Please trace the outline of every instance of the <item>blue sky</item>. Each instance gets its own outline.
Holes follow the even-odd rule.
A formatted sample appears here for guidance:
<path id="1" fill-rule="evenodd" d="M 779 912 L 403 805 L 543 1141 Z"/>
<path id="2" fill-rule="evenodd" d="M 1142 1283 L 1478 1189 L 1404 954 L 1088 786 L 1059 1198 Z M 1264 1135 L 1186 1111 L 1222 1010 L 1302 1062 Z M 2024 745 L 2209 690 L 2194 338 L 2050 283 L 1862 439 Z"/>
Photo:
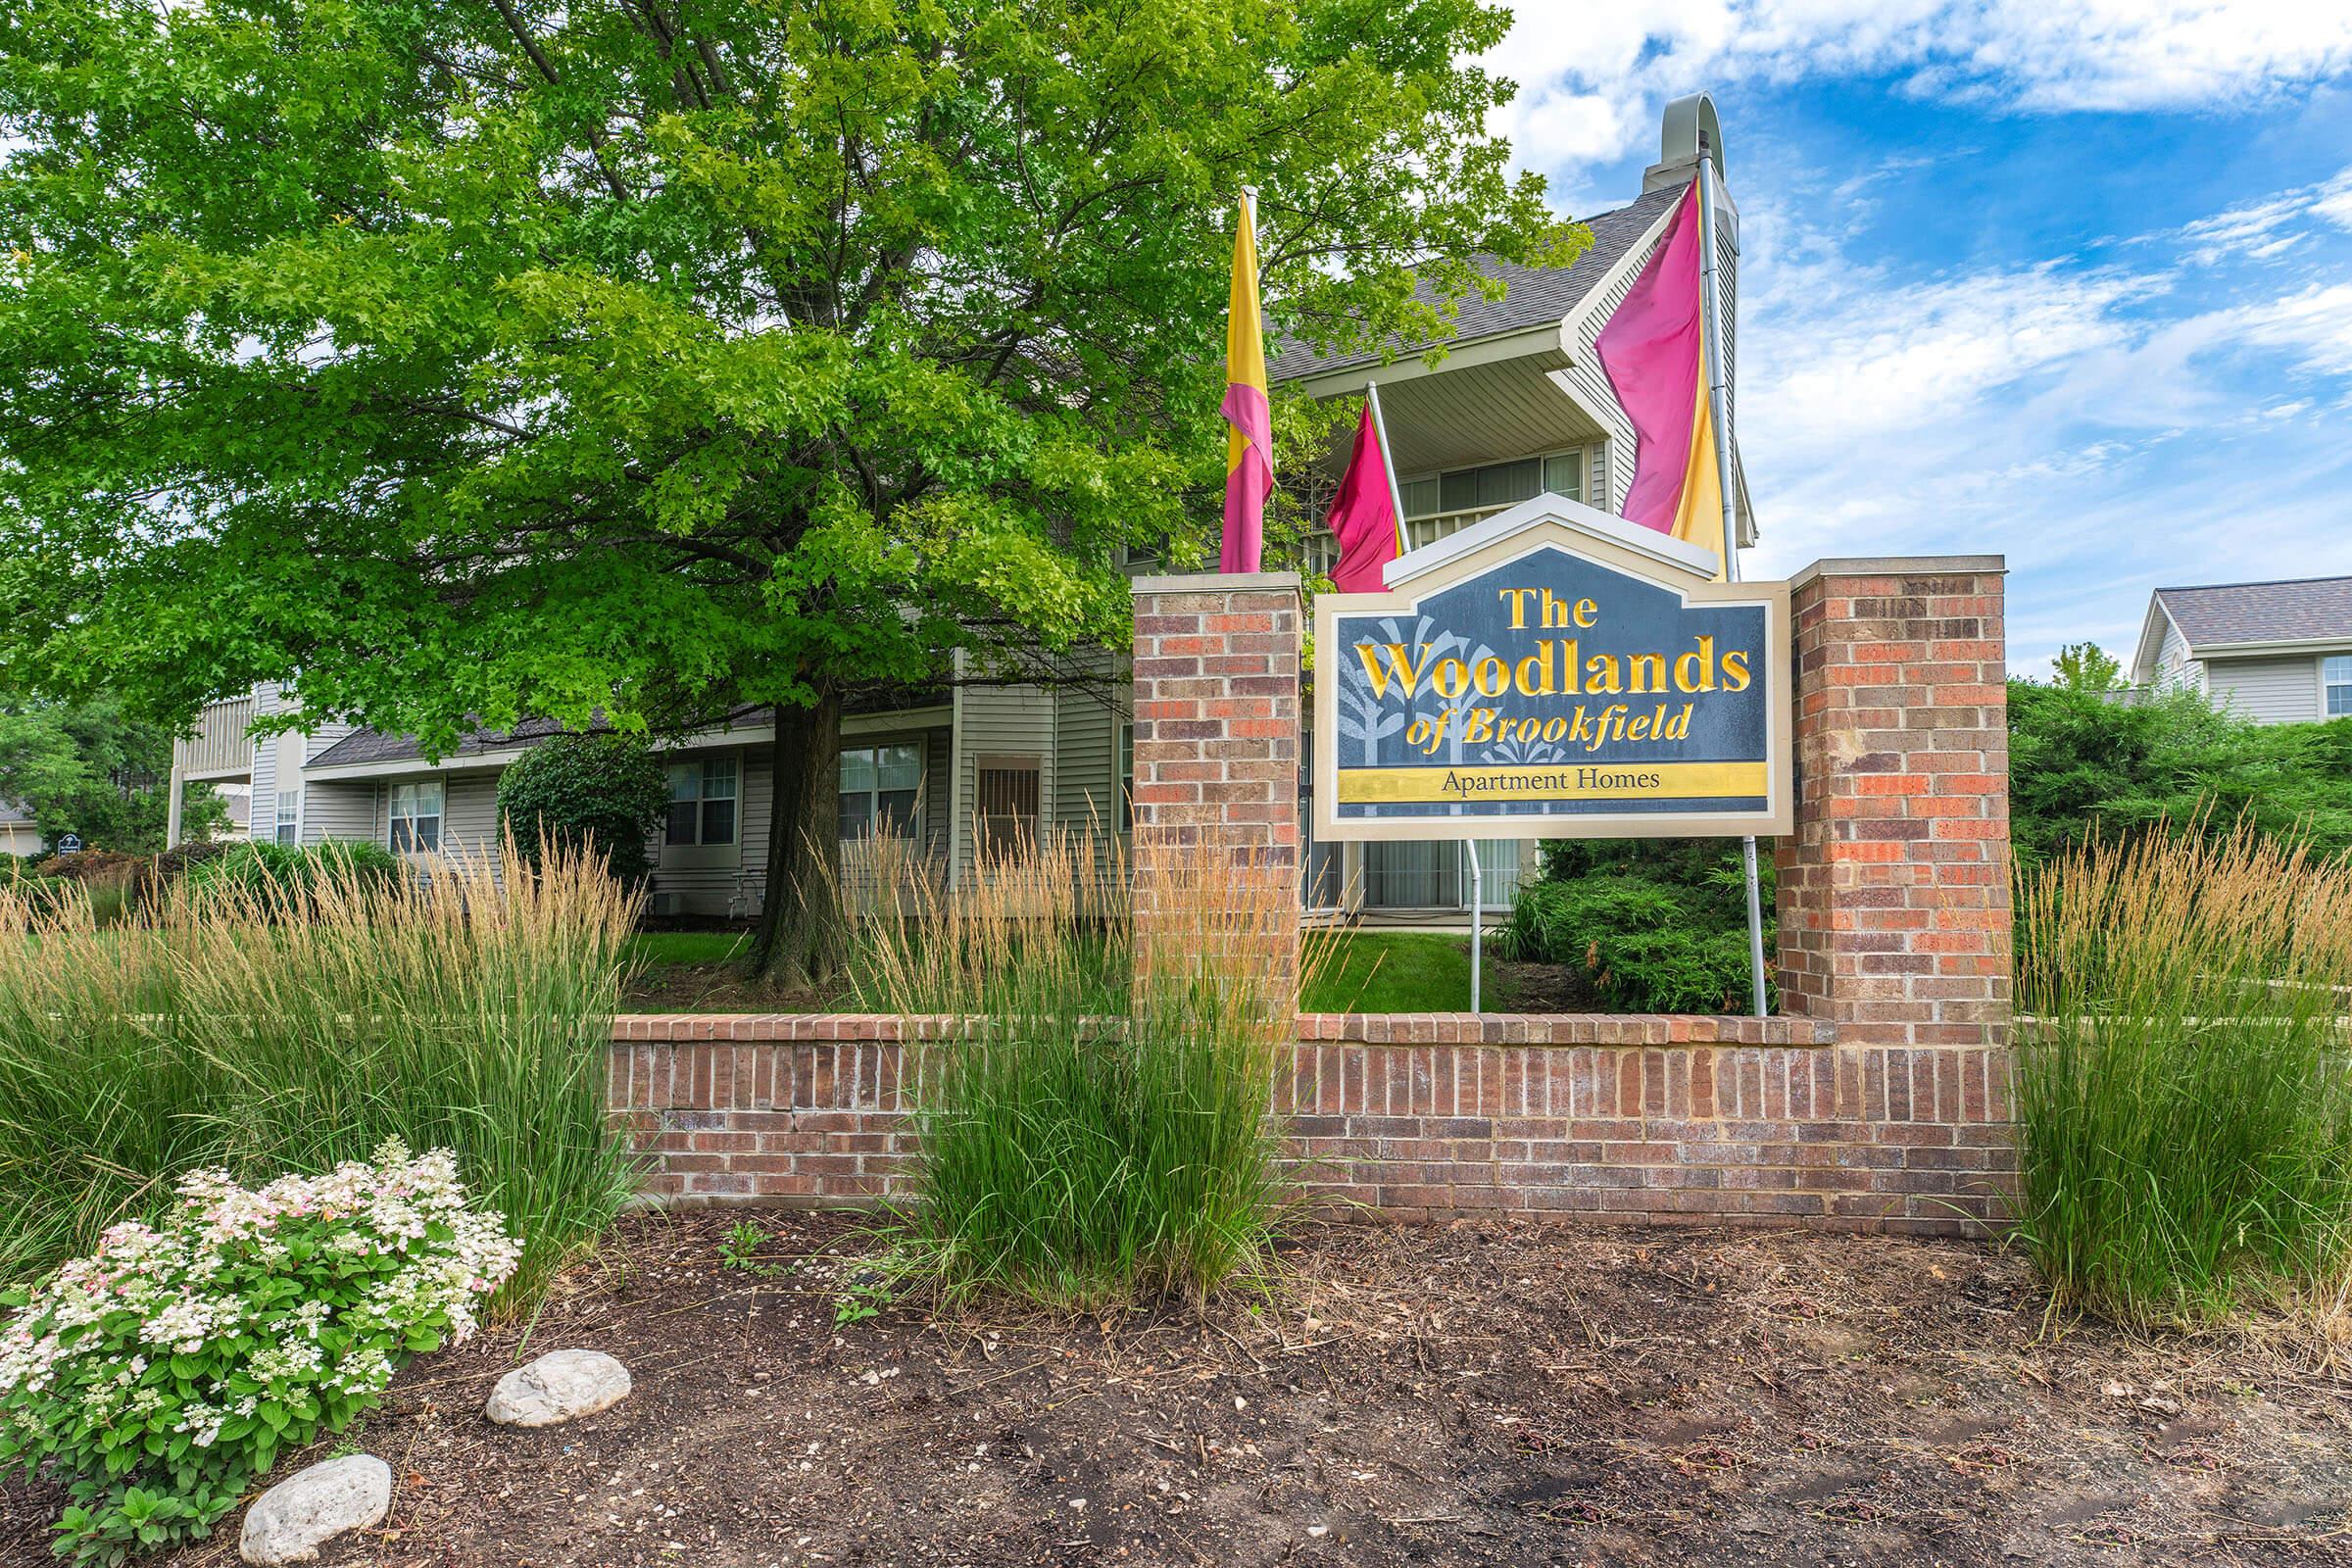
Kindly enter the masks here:
<path id="1" fill-rule="evenodd" d="M 2042 675 L 2060 643 L 2090 637 L 2127 659 L 2154 585 L 2352 573 L 2352 5 L 2117 0 L 1807 0 L 1631 6 L 1615 17 L 1558 0 L 1526 0 L 1495 65 L 1523 85 L 1501 127 L 1571 213 L 1622 206 L 1656 154 L 1659 113 L 1672 95 L 1710 89 L 1723 116 L 1729 186 L 1742 214 L 1741 441 L 1764 539 L 1746 570 L 1781 576 L 1823 555 L 2001 553 L 2009 559 L 2011 667 Z"/>

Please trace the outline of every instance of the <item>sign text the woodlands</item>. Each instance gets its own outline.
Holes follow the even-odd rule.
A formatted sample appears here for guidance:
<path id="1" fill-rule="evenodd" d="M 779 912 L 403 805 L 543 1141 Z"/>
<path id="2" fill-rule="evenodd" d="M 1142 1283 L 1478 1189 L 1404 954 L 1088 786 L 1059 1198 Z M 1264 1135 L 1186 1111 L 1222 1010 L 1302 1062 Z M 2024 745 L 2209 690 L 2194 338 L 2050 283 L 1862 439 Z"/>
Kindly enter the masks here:
<path id="1" fill-rule="evenodd" d="M 1642 832 L 1670 835 L 1773 833 L 1786 813 L 1788 713 L 1783 681 L 1769 678 L 1787 635 L 1784 584 L 1720 584 L 1647 540 L 1627 537 L 1628 524 L 1576 506 L 1578 515 L 1494 519 L 1417 573 L 1414 556 L 1399 561 L 1389 595 L 1326 596 L 1317 612 L 1316 831 L 1320 837 L 1565 837 Z"/>

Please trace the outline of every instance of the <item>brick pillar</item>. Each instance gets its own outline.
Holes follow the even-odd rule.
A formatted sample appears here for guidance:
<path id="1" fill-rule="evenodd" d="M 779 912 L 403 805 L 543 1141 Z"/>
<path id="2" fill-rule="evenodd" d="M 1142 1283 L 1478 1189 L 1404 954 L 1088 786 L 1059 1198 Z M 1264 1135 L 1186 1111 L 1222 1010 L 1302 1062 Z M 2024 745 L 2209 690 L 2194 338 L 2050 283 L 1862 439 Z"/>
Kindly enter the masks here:
<path id="1" fill-rule="evenodd" d="M 1298 808 L 1301 711 L 1301 593 L 1296 573 L 1148 576 L 1134 581 L 1133 788 L 1139 928 L 1161 916 L 1171 932 L 1192 927 L 1181 911 L 1157 911 L 1151 906 L 1156 857 L 1202 850 L 1261 878 L 1252 893 L 1266 925 L 1262 935 L 1285 980 L 1297 974 L 1300 834 Z M 1181 875 L 1156 885 L 1185 886 Z"/>
<path id="2" fill-rule="evenodd" d="M 1798 784 L 1796 831 L 1777 846 L 1781 995 L 1785 1011 L 1835 1022 L 1841 1045 L 1930 1046 L 2005 1044 L 2011 1008 L 2011 899 L 2002 559 L 1994 556 L 1821 561 L 1791 580 Z"/>

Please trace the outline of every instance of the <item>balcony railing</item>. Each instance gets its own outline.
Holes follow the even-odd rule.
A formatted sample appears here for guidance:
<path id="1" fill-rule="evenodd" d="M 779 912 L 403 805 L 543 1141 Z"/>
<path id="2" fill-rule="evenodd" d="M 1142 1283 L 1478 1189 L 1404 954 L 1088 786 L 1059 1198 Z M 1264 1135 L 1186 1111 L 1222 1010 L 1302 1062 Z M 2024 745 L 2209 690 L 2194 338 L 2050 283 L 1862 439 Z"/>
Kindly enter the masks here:
<path id="1" fill-rule="evenodd" d="M 174 742 L 173 768 L 182 777 L 217 777 L 250 773 L 254 746 L 247 732 L 254 717 L 254 700 L 248 695 L 208 705 L 201 714 L 194 735 Z"/>

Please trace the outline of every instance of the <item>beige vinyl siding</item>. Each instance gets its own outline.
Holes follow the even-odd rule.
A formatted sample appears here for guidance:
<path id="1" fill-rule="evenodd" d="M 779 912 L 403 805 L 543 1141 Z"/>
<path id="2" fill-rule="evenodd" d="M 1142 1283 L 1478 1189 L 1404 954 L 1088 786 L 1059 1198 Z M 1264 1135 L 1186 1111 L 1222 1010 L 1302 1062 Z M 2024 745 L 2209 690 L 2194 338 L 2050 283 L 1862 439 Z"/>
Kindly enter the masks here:
<path id="1" fill-rule="evenodd" d="M 382 786 L 372 781 L 344 782 L 320 781 L 305 785 L 300 821 L 301 843 L 307 847 L 317 847 L 330 840 L 384 843 L 387 829 L 381 808 Z M 254 805 L 254 837 L 267 840 L 270 835 L 274 798 L 262 794 L 257 783 Z"/>
<path id="2" fill-rule="evenodd" d="M 954 780 L 955 841 L 953 875 L 962 884 L 972 875 L 976 836 L 974 821 L 980 758 L 1032 758 L 1039 761 L 1041 815 L 1056 801 L 1056 714 L 1054 694 L 1035 687 L 971 685 L 957 688 L 956 776 Z"/>
<path id="3" fill-rule="evenodd" d="M 1046 813 L 1051 824 L 1068 831 L 1113 833 L 1116 827 L 1115 781 L 1117 727 L 1128 700 L 1124 687 L 1066 687 L 1054 693 L 1054 790 Z M 1111 662 L 1106 654 L 1089 666 L 1109 675 Z"/>
<path id="4" fill-rule="evenodd" d="M 497 807 L 498 773 L 446 774 L 441 848 L 444 858 L 495 856 L 500 846 L 500 830 Z"/>
<path id="5" fill-rule="evenodd" d="M 2197 673 L 2188 659 L 2188 644 L 2168 616 L 2156 662 L 2156 683 L 2167 687 L 2197 683 Z"/>
<path id="6" fill-rule="evenodd" d="M 768 849 L 774 806 L 773 774 L 763 749 L 738 751 L 737 843 L 731 848 L 704 846 L 670 848 L 658 828 L 651 847 L 656 866 L 654 886 L 657 893 L 681 895 L 684 912 L 707 915 L 748 914 L 756 910 Z M 724 751 L 699 749 L 675 755 L 680 760 L 728 755 Z"/>
<path id="7" fill-rule="evenodd" d="M 2309 722 L 2322 716 L 2319 661 L 2308 654 L 2281 657 L 2206 660 L 2205 669 L 2208 694 L 2216 706 L 2266 723 Z"/>
<path id="8" fill-rule="evenodd" d="M 1636 436 L 1600 363 L 1594 343 L 1657 248 L 1655 242 L 1641 250 L 1639 260 L 1625 270 L 1600 297 L 1598 303 L 1579 317 L 1567 373 L 1590 408 L 1601 416 L 1607 434 L 1604 459 L 1586 482 L 1590 503 L 1612 514 L 1621 514 L 1630 482 Z"/>

